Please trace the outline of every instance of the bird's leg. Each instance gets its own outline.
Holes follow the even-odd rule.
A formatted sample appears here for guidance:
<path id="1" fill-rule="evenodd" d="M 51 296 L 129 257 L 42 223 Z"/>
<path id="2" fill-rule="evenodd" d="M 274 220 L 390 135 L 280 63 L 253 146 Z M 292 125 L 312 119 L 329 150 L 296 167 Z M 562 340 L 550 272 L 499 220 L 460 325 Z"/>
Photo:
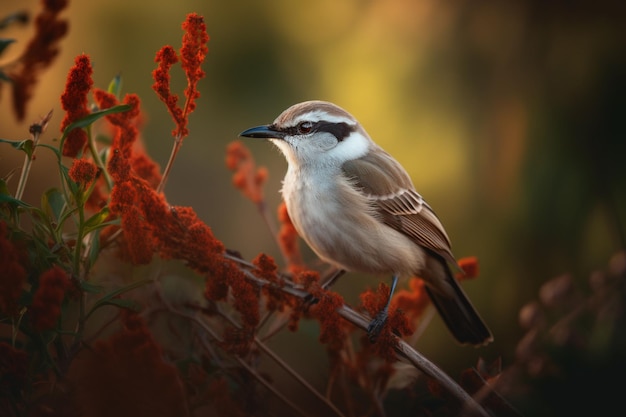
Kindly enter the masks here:
<path id="1" fill-rule="evenodd" d="M 370 342 L 375 342 L 381 331 L 387 319 L 388 315 L 388 311 L 393 293 L 394 293 L 398 280 L 398 276 L 394 275 L 392 279 L 390 292 L 386 303 L 384 307 L 373 319 L 368 326 L 367 331 Z"/>
<path id="2" fill-rule="evenodd" d="M 323 289 L 327 290 L 342 276 L 347 272 L 343 269 L 333 269 L 321 280 Z M 305 303 L 311 305 L 315 304 L 319 301 L 309 293 L 304 299 Z"/>
<path id="3" fill-rule="evenodd" d="M 342 269 L 335 269 L 329 272 L 328 277 L 326 277 L 323 281 L 322 286 L 324 289 L 328 289 L 333 285 L 335 284 L 338 279 L 346 273 L 346 270 Z"/>

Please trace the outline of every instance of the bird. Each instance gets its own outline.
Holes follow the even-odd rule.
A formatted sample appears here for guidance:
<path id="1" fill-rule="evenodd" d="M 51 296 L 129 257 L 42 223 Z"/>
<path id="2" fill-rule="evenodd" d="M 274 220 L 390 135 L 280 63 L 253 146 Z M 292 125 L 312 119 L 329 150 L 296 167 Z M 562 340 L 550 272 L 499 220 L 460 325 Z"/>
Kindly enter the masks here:
<path id="1" fill-rule="evenodd" d="M 387 318 L 390 301 L 399 279 L 415 276 L 420 277 L 432 302 L 455 339 L 462 345 L 483 346 L 494 340 L 492 334 L 456 280 L 453 271 L 460 269 L 452 253 L 450 240 L 441 222 L 433 210 L 416 190 L 409 175 L 400 163 L 373 141 L 357 119 L 341 107 L 326 101 L 312 100 L 293 105 L 285 110 L 270 124 L 253 127 L 240 133 L 241 137 L 267 139 L 281 151 L 288 164 L 281 191 L 290 218 L 297 232 L 320 259 L 342 271 L 391 276 L 391 287 L 386 305 L 373 319 L 367 329 L 370 340 L 375 341 Z"/>

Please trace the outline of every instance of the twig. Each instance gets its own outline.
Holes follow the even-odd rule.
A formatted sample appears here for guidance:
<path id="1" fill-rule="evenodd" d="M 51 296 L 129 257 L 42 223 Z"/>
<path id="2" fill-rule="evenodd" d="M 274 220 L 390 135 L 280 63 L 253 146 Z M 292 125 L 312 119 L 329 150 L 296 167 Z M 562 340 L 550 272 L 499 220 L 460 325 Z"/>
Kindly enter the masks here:
<path id="1" fill-rule="evenodd" d="M 470 411 L 472 415 L 489 417 L 489 413 L 479 404 L 449 376 L 433 363 L 414 349 L 400 338 L 394 335 L 395 346 L 394 347 L 396 352 L 425 374 L 436 380 L 439 383 L 460 402 L 464 409 Z M 338 313 L 345 319 L 354 325 L 366 331 L 370 321 L 362 315 L 356 312 L 352 309 L 344 305 L 338 309 Z"/>
<path id="2" fill-rule="evenodd" d="M 254 341 L 257 346 L 280 366 L 315 396 L 326 405 L 338 416 L 343 417 L 344 415 L 332 402 L 318 391 L 296 372 L 277 355 L 262 342 L 259 338 L 255 337 Z"/>
<path id="3" fill-rule="evenodd" d="M 434 379 L 445 389 L 456 398 L 464 409 L 469 411 L 473 415 L 485 417 L 489 417 L 489 413 L 479 404 L 459 385 L 443 371 L 432 362 L 418 352 L 408 344 L 398 337 L 394 335 L 394 349 L 399 355 L 407 360 L 414 366 L 428 376 Z M 371 320 L 344 304 L 337 311 L 341 317 L 362 330 L 366 331 Z M 286 283 L 286 285 L 277 288 L 286 293 L 304 299 L 310 299 L 311 295 L 307 292 L 293 287 Z M 261 286 L 266 285 L 276 285 L 256 277 L 251 271 L 243 269 L 243 271 L 247 278 Z"/>
<path id="4" fill-rule="evenodd" d="M 219 342 L 223 341 L 221 337 L 206 323 L 194 314 L 188 314 L 177 309 L 168 302 L 163 296 L 161 292 L 160 286 L 157 285 L 157 293 L 161 300 L 169 311 L 174 314 L 188 319 L 196 324 L 215 340 Z M 242 366 L 256 379 L 288 406 L 292 408 L 297 413 L 303 416 L 307 415 L 295 404 L 272 386 L 239 356 L 234 356 L 235 360 Z M 200 340 L 206 350 L 211 351 L 205 344 L 203 340 Z M 226 315 L 221 315 L 226 318 L 230 317 Z"/>
<path id="5" fill-rule="evenodd" d="M 237 355 L 236 359 L 239 363 L 241 365 L 262 384 L 271 392 L 284 402 L 284 403 L 290 407 L 299 414 L 303 416 L 308 415 L 294 403 L 286 397 L 275 388 L 271 385 L 254 369 L 245 361 Z"/>

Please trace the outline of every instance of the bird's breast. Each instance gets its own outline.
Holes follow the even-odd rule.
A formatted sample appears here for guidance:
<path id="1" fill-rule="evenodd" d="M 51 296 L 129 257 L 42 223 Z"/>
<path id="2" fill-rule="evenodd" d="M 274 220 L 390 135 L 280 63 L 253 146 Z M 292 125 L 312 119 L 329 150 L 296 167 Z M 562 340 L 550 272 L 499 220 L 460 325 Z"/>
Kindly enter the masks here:
<path id="1" fill-rule="evenodd" d="M 369 204 L 365 196 L 353 188 L 348 180 L 339 171 L 328 177 L 321 177 L 315 174 L 305 175 L 305 172 L 288 171 L 283 183 L 282 193 L 292 222 L 300 235 L 321 259 L 342 269 L 370 273 L 396 273 L 410 275 L 421 270 L 424 256 L 422 250 L 404 235 L 387 226 L 379 220 L 374 209 Z"/>

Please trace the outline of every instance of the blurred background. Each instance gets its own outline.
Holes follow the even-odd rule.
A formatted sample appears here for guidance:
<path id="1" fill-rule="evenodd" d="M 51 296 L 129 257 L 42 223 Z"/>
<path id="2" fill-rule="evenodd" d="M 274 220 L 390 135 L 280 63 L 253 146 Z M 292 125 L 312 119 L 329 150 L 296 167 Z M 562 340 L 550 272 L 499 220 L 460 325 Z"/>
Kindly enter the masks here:
<path id="1" fill-rule="evenodd" d="M 478 350 L 456 346 L 437 317 L 416 348 L 453 375 L 473 364 L 479 356 L 511 362 L 522 331 L 518 323 L 519 308 L 536 298 L 542 283 L 564 273 L 572 274 L 576 286 L 586 289 L 591 271 L 605 267 L 611 255 L 625 246 L 626 196 L 626 38 L 624 34 L 625 4 L 617 1 L 578 2 L 511 1 L 359 0 L 298 2 L 288 0 L 192 1 L 162 2 L 109 0 L 71 3 L 65 14 L 71 28 L 56 62 L 42 76 L 24 122 L 14 122 L 8 85 L 3 88 L 0 103 L 0 138 L 19 140 L 28 137 L 28 125 L 53 108 L 55 114 L 43 141 L 52 143 L 63 115 L 58 102 L 75 55 L 87 52 L 93 61 L 95 85 L 104 89 L 118 72 L 123 77 L 123 92 L 138 93 L 147 117 L 143 136 L 149 154 L 163 166 L 172 147 L 172 121 L 151 87 L 155 52 L 166 43 L 180 48 L 182 32 L 179 26 L 189 11 L 204 15 L 211 38 L 197 109 L 190 117 L 190 135 L 185 141 L 165 190 L 170 204 L 192 206 L 225 244 L 250 258 L 263 251 L 279 258 L 276 246 L 253 205 L 231 186 L 231 176 L 224 164 L 224 148 L 245 128 L 271 122 L 282 110 L 297 102 L 312 99 L 331 100 L 352 113 L 376 141 L 405 165 L 419 191 L 440 216 L 450 235 L 456 257 L 475 255 L 480 259 L 481 277 L 463 285 L 496 336 L 490 347 Z M 265 192 L 271 208 L 280 202 L 279 188 L 287 163 L 269 144 L 248 140 L 258 164 L 267 166 L 271 176 Z M 33 168 L 25 200 L 35 204 L 43 190 L 56 184 L 50 155 L 42 149 Z M 376 278 L 348 275 L 334 288 L 354 304 L 358 293 L 377 282 Z M 18 39 L 3 56 L 3 61 L 18 56 L 33 32 L 32 26 L 15 25 L 1 35 Z M 23 157 L 6 146 L 0 148 L 0 176 L 21 166 Z M 37 0 L 4 0 L 0 5 L 0 15 L 20 10 L 38 11 Z M 296 337 L 286 337 L 285 354 L 294 349 Z M 180 72 L 173 83 L 181 94 L 185 84 Z"/>

